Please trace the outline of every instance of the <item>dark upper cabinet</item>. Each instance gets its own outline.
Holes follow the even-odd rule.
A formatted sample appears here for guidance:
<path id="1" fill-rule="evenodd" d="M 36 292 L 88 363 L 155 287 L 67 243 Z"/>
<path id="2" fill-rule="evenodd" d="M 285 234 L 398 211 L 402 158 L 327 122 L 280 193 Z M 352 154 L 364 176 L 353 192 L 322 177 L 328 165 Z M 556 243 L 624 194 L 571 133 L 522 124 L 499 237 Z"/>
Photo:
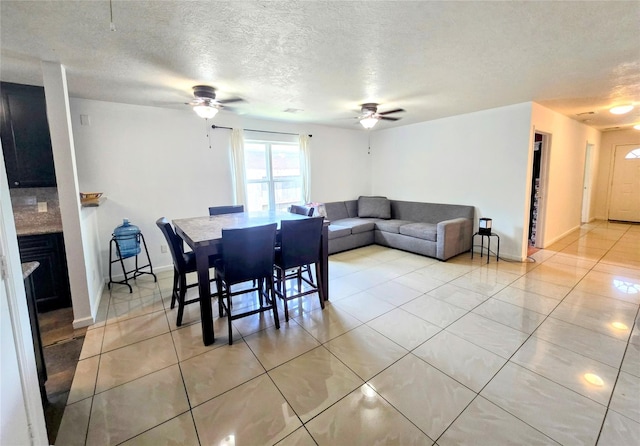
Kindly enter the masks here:
<path id="1" fill-rule="evenodd" d="M 44 89 L 40 87 L 1 82 L 0 87 L 2 101 L 1 114 L 1 131 L 2 145 L 8 180 L 10 188 L 23 187 L 56 187 L 56 181 L 52 148 L 46 110 Z"/>

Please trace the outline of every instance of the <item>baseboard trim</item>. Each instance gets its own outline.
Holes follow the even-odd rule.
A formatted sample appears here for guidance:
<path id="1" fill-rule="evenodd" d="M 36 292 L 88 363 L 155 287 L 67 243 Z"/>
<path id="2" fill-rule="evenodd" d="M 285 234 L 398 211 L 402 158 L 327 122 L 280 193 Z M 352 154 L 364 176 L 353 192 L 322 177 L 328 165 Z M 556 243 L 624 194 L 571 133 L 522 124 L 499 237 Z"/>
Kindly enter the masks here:
<path id="1" fill-rule="evenodd" d="M 72 324 L 74 329 L 77 329 L 87 327 L 94 324 L 94 317 L 91 316 L 83 318 L 79 319 L 74 319 L 73 324 Z"/>

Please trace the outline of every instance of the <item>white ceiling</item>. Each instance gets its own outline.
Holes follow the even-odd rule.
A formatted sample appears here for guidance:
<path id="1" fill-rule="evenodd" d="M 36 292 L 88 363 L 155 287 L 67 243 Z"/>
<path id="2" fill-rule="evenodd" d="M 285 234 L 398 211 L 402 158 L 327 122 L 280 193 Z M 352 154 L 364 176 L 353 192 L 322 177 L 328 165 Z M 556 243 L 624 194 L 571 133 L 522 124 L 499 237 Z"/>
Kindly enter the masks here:
<path id="1" fill-rule="evenodd" d="M 640 2 L 483 2 L 381 1 L 113 1 L 114 32 L 110 31 L 110 1 L 0 1 L 0 78 L 4 81 L 42 85 L 39 60 L 57 61 L 66 66 L 70 96 L 134 104 L 179 108 L 192 98 L 191 86 L 204 83 L 218 88 L 218 99 L 240 96 L 247 102 L 237 104 L 237 112 L 255 117 L 356 128 L 354 117 L 362 102 L 380 102 L 379 111 L 401 107 L 407 110 L 399 123 L 381 122 L 375 129 L 429 120 L 511 104 L 534 101 L 600 129 L 640 124 Z M 619 118 L 607 112 L 612 105 L 635 103 L 635 111 Z M 288 108 L 303 109 L 299 114 L 284 113 Z M 576 114 L 593 111 L 597 114 L 580 118 Z"/>

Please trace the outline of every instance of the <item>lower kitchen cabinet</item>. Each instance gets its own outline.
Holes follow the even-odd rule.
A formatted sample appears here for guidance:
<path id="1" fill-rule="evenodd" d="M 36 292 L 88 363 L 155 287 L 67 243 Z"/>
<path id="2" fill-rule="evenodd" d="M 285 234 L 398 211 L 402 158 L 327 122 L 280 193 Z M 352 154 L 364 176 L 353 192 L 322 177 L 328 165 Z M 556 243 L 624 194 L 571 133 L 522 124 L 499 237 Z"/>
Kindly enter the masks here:
<path id="1" fill-rule="evenodd" d="M 22 263 L 36 261 L 40 263 L 40 267 L 33 272 L 32 277 L 34 288 L 35 300 L 38 312 L 45 312 L 71 306 L 71 296 L 63 237 L 62 233 L 53 233 L 35 235 L 19 236 L 18 241 Z"/>

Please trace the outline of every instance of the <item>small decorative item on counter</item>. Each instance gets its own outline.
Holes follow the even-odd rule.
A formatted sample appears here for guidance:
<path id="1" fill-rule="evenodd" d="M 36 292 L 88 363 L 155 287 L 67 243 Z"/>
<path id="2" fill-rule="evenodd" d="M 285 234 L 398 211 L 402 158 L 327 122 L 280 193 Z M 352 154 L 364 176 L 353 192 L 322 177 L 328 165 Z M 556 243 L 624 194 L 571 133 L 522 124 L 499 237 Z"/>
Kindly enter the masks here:
<path id="1" fill-rule="evenodd" d="M 99 204 L 99 198 L 104 194 L 102 193 L 84 193 L 80 192 L 81 205 L 86 206 L 98 206 Z"/>
<path id="2" fill-rule="evenodd" d="M 113 236 L 117 242 L 120 255 L 122 259 L 138 255 L 141 251 L 140 244 L 140 230 L 136 225 L 132 225 L 127 218 L 123 218 L 123 223 L 114 229 Z"/>

